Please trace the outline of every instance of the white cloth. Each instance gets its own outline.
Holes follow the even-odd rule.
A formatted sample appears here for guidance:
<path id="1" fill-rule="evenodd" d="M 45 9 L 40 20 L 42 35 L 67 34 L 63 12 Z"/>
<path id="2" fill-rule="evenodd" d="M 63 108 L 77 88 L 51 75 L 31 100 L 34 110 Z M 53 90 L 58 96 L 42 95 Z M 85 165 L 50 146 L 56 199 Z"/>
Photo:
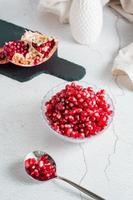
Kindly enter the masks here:
<path id="1" fill-rule="evenodd" d="M 39 5 L 39 9 L 40 7 L 42 11 L 43 8 L 45 12 L 49 12 L 59 16 L 59 19 L 61 23 L 68 23 L 69 19 L 69 11 L 71 6 L 72 0 L 40 0 Z"/>
<path id="2" fill-rule="evenodd" d="M 115 58 L 112 71 L 112 74 L 115 75 L 127 74 L 133 87 L 133 43 L 120 50 L 118 56 Z M 46 12 L 50 12 L 54 14 L 58 15 L 61 23 L 69 23 L 69 13 L 71 5 L 73 0 L 40 0 L 39 7 L 43 8 Z M 133 22 L 133 0 L 101 0 L 103 6 L 108 3 L 110 3 L 108 5 L 112 7 L 114 9 L 120 14 L 131 22 Z"/>
<path id="3" fill-rule="evenodd" d="M 133 43 L 130 44 L 124 48 L 120 50 L 117 56 L 114 61 L 112 70 L 112 74 L 115 76 L 119 76 L 125 74 L 127 75 L 129 81 L 128 84 L 131 87 L 129 88 L 133 88 Z M 133 22 L 133 0 L 111 0 L 109 4 L 113 9 L 114 9 L 120 14 L 128 20 L 128 21 Z"/>
<path id="4" fill-rule="evenodd" d="M 129 21 L 132 22 L 133 22 L 133 0 L 110 0 L 109 5 L 110 6 L 125 18 Z"/>
<path id="5" fill-rule="evenodd" d="M 126 47 L 120 50 L 118 55 L 115 59 L 113 64 L 112 73 L 115 76 L 117 76 L 125 74 L 127 75 L 129 79 L 132 86 L 133 86 L 133 43 L 130 44 Z"/>
<path id="6" fill-rule="evenodd" d="M 54 14 L 58 15 L 61 23 L 68 23 L 69 21 L 69 13 L 71 5 L 71 4 L 73 0 L 40 0 L 39 7 L 43 8 L 45 11 L 50 12 Z M 114 9 L 120 14 L 131 22 L 133 22 L 133 0 L 101 0 L 103 6 L 108 3 L 109 3 L 109 7 L 110 6 Z"/>
<path id="7" fill-rule="evenodd" d="M 45 12 L 49 12 L 54 14 L 60 17 L 59 18 L 59 19 L 61 23 L 69 23 L 69 13 L 72 1 L 73 0 L 40 0 L 39 5 L 40 8 L 45 10 Z M 109 0 L 101 0 L 103 5 L 105 5 L 108 1 Z"/>

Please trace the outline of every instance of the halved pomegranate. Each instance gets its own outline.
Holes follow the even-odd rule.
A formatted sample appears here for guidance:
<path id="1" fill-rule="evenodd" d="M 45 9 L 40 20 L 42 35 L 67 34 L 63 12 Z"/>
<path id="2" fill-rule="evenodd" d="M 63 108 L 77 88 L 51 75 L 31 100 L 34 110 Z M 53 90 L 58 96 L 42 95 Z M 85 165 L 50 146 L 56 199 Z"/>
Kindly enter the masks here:
<path id="1" fill-rule="evenodd" d="M 4 52 L 4 48 L 2 47 L 0 47 L 0 64 L 5 64 L 9 62 L 7 59 L 7 58 Z"/>
<path id="2" fill-rule="evenodd" d="M 47 61 L 54 53 L 56 51 L 57 47 L 57 41 L 53 38 L 47 36 L 37 32 L 26 31 L 22 37 L 21 36 L 21 40 L 15 41 L 11 41 L 5 44 L 4 48 L 4 52 L 7 57 L 9 61 L 16 65 L 18 65 L 24 67 L 30 67 L 35 66 Z"/>

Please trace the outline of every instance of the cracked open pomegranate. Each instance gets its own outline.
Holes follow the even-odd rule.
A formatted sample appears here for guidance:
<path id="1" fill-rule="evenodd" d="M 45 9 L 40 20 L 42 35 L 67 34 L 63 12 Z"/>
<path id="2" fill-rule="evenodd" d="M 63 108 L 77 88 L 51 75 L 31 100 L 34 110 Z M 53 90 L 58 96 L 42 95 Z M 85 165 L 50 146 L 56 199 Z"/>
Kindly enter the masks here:
<path id="1" fill-rule="evenodd" d="M 0 64 L 5 64 L 9 62 L 7 59 L 7 58 L 4 52 L 4 48 L 2 47 L 0 47 Z"/>
<path id="2" fill-rule="evenodd" d="M 94 91 L 93 87 L 83 87 L 83 86 L 73 82 L 62 87 L 62 89 L 57 91 L 52 94 L 52 92 L 47 94 L 44 98 L 43 104 L 42 106 L 43 116 L 48 125 L 54 130 L 54 132 L 61 136 L 69 138 L 82 140 L 89 137 L 97 134 L 103 131 L 110 123 L 112 118 L 113 112 L 113 106 L 112 102 L 110 98 L 103 89 L 98 91 Z M 47 95 L 51 94 L 49 97 Z"/>
<path id="3" fill-rule="evenodd" d="M 20 40 L 16 41 L 10 41 L 4 45 L 4 53 L 9 61 L 16 65 L 26 67 L 30 67 L 35 66 L 47 61 L 54 53 L 56 51 L 57 47 L 57 42 L 54 38 L 50 37 L 47 36 L 37 32 L 26 31 L 22 36 Z"/>

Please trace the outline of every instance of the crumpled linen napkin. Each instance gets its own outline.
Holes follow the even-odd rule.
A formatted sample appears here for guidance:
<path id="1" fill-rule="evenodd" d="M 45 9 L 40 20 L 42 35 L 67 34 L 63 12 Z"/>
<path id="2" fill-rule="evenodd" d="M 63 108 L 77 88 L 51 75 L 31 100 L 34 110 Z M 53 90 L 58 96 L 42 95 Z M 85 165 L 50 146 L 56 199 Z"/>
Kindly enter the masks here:
<path id="1" fill-rule="evenodd" d="M 39 8 L 41 8 L 42 10 L 42 8 L 47 12 L 53 13 L 54 14 L 60 17 L 59 18 L 59 19 L 61 23 L 69 23 L 69 13 L 71 5 L 71 4 L 73 0 L 40 0 L 39 4 Z M 103 5 L 105 5 L 108 1 L 109 0 L 101 0 Z"/>
<path id="2" fill-rule="evenodd" d="M 39 7 L 44 8 L 45 11 L 50 12 L 54 14 L 58 15 L 61 23 L 68 23 L 69 21 L 69 11 L 71 6 L 72 0 L 40 0 L 39 5 Z M 130 21 L 131 22 L 133 22 L 133 0 L 101 0 L 103 5 L 103 6 L 108 3 L 109 3 L 108 5 L 112 7 L 114 9 L 124 17 Z"/>
<path id="3" fill-rule="evenodd" d="M 131 43 L 131 44 L 124 48 L 120 50 L 117 56 L 114 61 L 112 70 L 112 74 L 116 76 L 117 75 L 118 76 L 124 74 L 126 74 L 128 77 L 133 87 L 133 43 Z M 40 6 L 38 7 L 42 7 L 46 10 L 44 11 L 50 12 L 54 14 L 58 15 L 61 23 L 69 23 L 69 11 L 73 0 L 40 0 Z M 109 6 L 111 7 L 128 20 L 128 21 L 133 22 L 133 0 L 101 0 L 103 5 L 103 6 L 108 3 Z"/>
<path id="4" fill-rule="evenodd" d="M 59 18 L 59 19 L 61 23 L 68 23 L 69 21 L 69 11 L 71 6 L 72 0 L 40 0 L 39 3 L 39 9 L 40 7 L 42 11 L 43 8 L 45 12 L 49 12 L 54 14 L 60 17 Z"/>
<path id="5" fill-rule="evenodd" d="M 111 1 L 107 1 L 109 2 L 109 6 L 110 6 L 120 14 L 124 17 L 131 22 L 133 22 L 133 0 L 109 0 Z"/>
<path id="6" fill-rule="evenodd" d="M 128 77 L 130 81 L 131 86 L 133 87 L 133 43 L 130 44 L 124 48 L 118 51 L 120 52 L 118 54 L 114 61 L 112 70 L 112 74 L 115 76 L 124 75 L 126 74 Z"/>
<path id="7" fill-rule="evenodd" d="M 130 88 L 133 88 L 133 43 L 132 43 L 120 50 L 113 63 L 112 74 L 115 76 L 127 75 L 127 76 L 129 80 Z M 109 5 L 130 22 L 133 22 L 133 0 L 111 0 L 109 3 Z"/>

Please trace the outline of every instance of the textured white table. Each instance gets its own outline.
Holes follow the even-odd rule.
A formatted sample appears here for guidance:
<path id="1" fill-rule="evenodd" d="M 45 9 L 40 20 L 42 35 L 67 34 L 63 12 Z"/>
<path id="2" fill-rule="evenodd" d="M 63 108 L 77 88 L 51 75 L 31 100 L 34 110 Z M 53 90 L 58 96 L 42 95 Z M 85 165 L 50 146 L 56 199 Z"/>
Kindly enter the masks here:
<path id="1" fill-rule="evenodd" d="M 63 82 L 63 80 L 44 74 L 41 75 L 28 82 L 20 83 L 4 76 L 0 75 L 0 163 L 0 199 L 3 200 L 52 200 L 56 199 L 61 200 L 73 200 L 84 199 L 84 197 L 80 196 L 79 192 L 67 185 L 55 180 L 47 183 L 40 183 L 32 182 L 25 174 L 22 165 L 22 161 L 25 155 L 29 152 L 36 149 L 41 149 L 50 153 L 55 159 L 58 165 L 58 170 L 59 174 L 63 175 L 79 183 L 109 200 L 133 200 L 133 124 L 131 119 L 133 115 L 133 93 L 120 84 L 120 79 L 114 80 L 111 75 L 111 63 L 119 48 L 133 41 L 133 26 L 111 11 L 107 7 L 104 12 L 104 26 L 99 40 L 90 48 L 76 44 L 73 40 L 71 36 L 69 25 L 60 25 L 56 17 L 49 15 L 39 15 L 36 9 L 37 0 L 14 0 L 10 1 L 6 0 L 0 0 L 0 18 L 7 20 L 34 30 L 38 30 L 55 36 L 60 39 L 59 48 L 59 55 L 64 58 L 86 66 L 87 73 L 84 80 L 106 88 L 113 98 L 116 110 L 113 124 L 105 133 L 91 139 L 86 144 L 78 145 L 66 143 L 51 135 L 44 125 L 40 115 L 40 106 L 42 98 L 49 89 L 57 84 Z"/>

